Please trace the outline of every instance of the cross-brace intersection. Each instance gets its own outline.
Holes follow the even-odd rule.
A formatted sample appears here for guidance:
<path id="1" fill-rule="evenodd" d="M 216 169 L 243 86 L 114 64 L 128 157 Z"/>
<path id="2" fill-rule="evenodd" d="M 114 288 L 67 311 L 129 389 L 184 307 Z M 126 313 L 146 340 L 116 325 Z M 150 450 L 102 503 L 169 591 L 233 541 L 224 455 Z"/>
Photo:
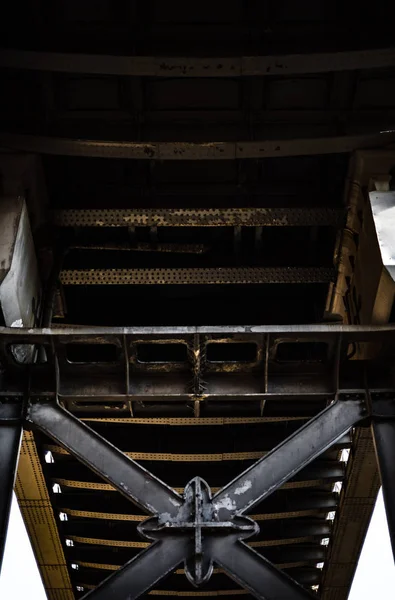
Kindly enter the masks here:
<path id="1" fill-rule="evenodd" d="M 201 585 L 211 577 L 214 562 L 240 585 L 260 600 L 306 600 L 313 595 L 243 542 L 257 532 L 259 526 L 244 514 L 280 487 L 331 446 L 367 414 L 363 397 L 351 394 L 347 399 L 342 398 L 334 402 L 283 442 L 211 497 L 210 487 L 197 476 L 186 486 L 183 497 L 115 447 L 55 402 L 36 401 L 30 404 L 26 420 L 44 432 L 99 475 L 140 508 L 153 515 L 139 526 L 139 533 L 153 543 L 83 598 L 89 600 L 135 600 L 150 589 L 183 562 L 186 575 L 195 586 Z"/>

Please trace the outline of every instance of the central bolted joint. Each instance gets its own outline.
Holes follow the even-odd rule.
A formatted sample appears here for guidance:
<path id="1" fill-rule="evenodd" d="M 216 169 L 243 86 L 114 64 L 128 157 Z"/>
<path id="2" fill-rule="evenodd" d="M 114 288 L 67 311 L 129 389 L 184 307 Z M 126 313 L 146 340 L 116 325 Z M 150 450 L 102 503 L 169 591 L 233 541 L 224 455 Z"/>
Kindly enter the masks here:
<path id="1" fill-rule="evenodd" d="M 188 536 L 191 540 L 191 550 L 190 557 L 185 562 L 185 573 L 190 582 L 197 587 L 208 581 L 212 574 L 213 568 L 212 560 L 207 552 L 205 554 L 205 541 L 208 536 L 225 536 L 229 534 L 237 534 L 240 539 L 246 539 L 259 532 L 259 526 L 250 518 L 243 516 L 235 516 L 227 521 L 219 521 L 218 512 L 212 502 L 211 491 L 207 483 L 199 477 L 195 477 L 186 485 L 184 492 L 184 501 L 176 516 L 165 513 L 148 519 L 138 526 L 139 533 L 144 537 L 151 540 L 156 540 L 171 536 Z"/>

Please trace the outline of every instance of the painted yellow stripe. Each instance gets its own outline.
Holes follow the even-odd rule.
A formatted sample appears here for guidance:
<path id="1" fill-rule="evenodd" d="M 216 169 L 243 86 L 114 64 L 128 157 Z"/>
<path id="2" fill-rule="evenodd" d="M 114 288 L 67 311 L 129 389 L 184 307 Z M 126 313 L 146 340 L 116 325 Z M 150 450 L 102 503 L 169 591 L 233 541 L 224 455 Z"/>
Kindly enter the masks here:
<path id="1" fill-rule="evenodd" d="M 141 522 L 147 519 L 149 515 L 136 515 L 113 513 L 108 513 L 88 511 L 83 511 L 72 509 L 65 508 L 61 511 L 70 516 L 76 517 L 89 518 L 111 520 L 131 521 L 136 522 Z"/>
<path id="2" fill-rule="evenodd" d="M 52 481 L 62 486 L 80 489 L 90 489 L 102 491 L 111 491 L 115 492 L 117 491 L 114 487 L 109 484 L 104 483 L 100 483 L 84 482 L 80 481 L 70 480 L 59 478 L 53 478 Z M 174 490 L 181 494 L 185 491 L 183 487 L 175 487 Z M 212 493 L 215 493 L 221 489 L 220 487 L 212 487 L 211 489 Z"/>
<path id="3" fill-rule="evenodd" d="M 118 570 L 123 567 L 121 566 L 123 565 L 117 565 L 98 563 L 86 562 L 82 561 L 78 561 L 77 564 L 82 567 L 87 568 L 92 568 L 100 570 L 108 570 L 113 571 Z"/>
<path id="4" fill-rule="evenodd" d="M 251 547 L 268 547 L 284 545 L 312 542 L 315 540 L 314 536 L 306 536 L 304 537 L 291 538 L 281 539 L 267 540 L 256 542 L 250 542 L 248 545 Z"/>
<path id="5" fill-rule="evenodd" d="M 95 569 L 102 570 L 116 571 L 121 569 L 124 565 L 118 565 L 98 563 L 87 562 L 77 561 L 78 565 L 85 568 L 91 568 Z M 309 563 L 305 561 L 295 561 L 297 562 L 281 563 L 275 564 L 276 567 L 284 569 L 287 568 L 292 568 L 304 566 Z M 184 571 L 181 572 L 184 573 Z"/>
<path id="6" fill-rule="evenodd" d="M 120 570 L 121 566 L 98 563 L 94 563 L 81 561 L 78 561 L 78 565 L 82 567 L 89 568 L 93 568 L 101 570 Z M 184 569 L 178 569 L 174 571 L 174 574 L 179 575 L 185 575 Z M 217 574 L 224 573 L 223 569 L 215 568 L 213 571 L 213 575 Z M 97 586 L 92 586 L 93 588 Z M 89 586 L 84 586 L 87 587 Z"/>
<path id="7" fill-rule="evenodd" d="M 74 595 L 68 571 L 67 564 L 56 523 L 54 512 L 47 489 L 43 472 L 32 432 L 24 431 L 19 459 L 18 470 L 15 485 L 15 489 L 22 515 L 29 535 L 46 592 L 48 600 L 74 600 Z"/>
<path id="8" fill-rule="evenodd" d="M 147 548 L 151 544 L 148 542 L 143 542 L 111 540 L 102 539 L 96 538 L 92 538 L 77 536 L 68 536 L 68 538 L 75 542 L 83 544 L 99 545 L 103 546 L 118 547 L 141 548 Z"/>
<path id="9" fill-rule="evenodd" d="M 238 589 L 236 590 L 228 590 L 206 591 L 184 591 L 162 590 L 154 590 L 148 593 L 149 595 L 158 596 L 183 597 L 213 597 L 234 596 L 247 595 L 250 593 L 246 590 Z M 91 590 L 96 589 L 94 585 L 81 583 L 80 585 L 87 590 Z"/>
<path id="10" fill-rule="evenodd" d="M 84 544 L 117 547 L 124 547 L 145 549 L 150 546 L 150 542 L 111 540 L 96 538 L 92 538 L 77 536 L 67 536 L 74 542 Z M 307 537 L 292 538 L 283 540 L 266 540 L 251 542 L 248 543 L 249 547 L 258 548 L 306 542 L 315 539 L 312 537 L 305 536 Z"/>
<path id="11" fill-rule="evenodd" d="M 118 490 L 109 484 L 103 483 L 86 482 L 59 478 L 53 478 L 52 482 L 57 483 L 61 486 L 79 489 L 83 489 L 101 491 L 105 491 L 114 492 Z M 314 487 L 325 483 L 325 479 L 316 479 L 314 480 L 299 481 L 293 482 L 293 481 L 285 483 L 280 489 L 293 489 Z M 174 490 L 181 494 L 185 491 L 183 487 L 175 487 Z M 218 487 L 211 487 L 212 494 L 217 492 L 222 488 Z"/>
<path id="12" fill-rule="evenodd" d="M 289 421 L 308 421 L 312 416 L 295 416 L 289 417 L 276 416 L 274 417 L 244 417 L 214 418 L 137 418 L 133 417 L 117 418 L 98 418 L 86 417 L 81 419 L 82 421 L 95 422 L 120 423 L 134 425 L 160 425 L 183 426 L 204 426 L 211 425 L 216 426 L 238 424 L 254 424 Z"/>
<path id="13" fill-rule="evenodd" d="M 166 453 L 127 452 L 123 453 L 127 456 L 135 460 L 146 461 L 185 462 L 216 462 L 225 461 L 248 460 L 258 459 L 268 453 L 265 451 L 258 451 L 254 452 L 243 452 L 227 453 L 205 454 L 188 454 Z M 45 449 L 50 451 L 54 454 L 70 455 L 70 453 L 60 446 L 52 445 L 46 445 Z"/>
<path id="14" fill-rule="evenodd" d="M 89 511 L 82 511 L 74 509 L 64 508 L 60 510 L 70 516 L 82 518 L 89 518 L 111 520 L 141 522 L 147 519 L 148 515 L 133 515 L 121 513 L 109 513 Z M 307 510 L 303 510 L 288 512 L 271 513 L 248 515 L 251 518 L 256 521 L 272 520 L 311 516 L 314 516 L 321 513 L 319 509 L 311 509 Z"/>

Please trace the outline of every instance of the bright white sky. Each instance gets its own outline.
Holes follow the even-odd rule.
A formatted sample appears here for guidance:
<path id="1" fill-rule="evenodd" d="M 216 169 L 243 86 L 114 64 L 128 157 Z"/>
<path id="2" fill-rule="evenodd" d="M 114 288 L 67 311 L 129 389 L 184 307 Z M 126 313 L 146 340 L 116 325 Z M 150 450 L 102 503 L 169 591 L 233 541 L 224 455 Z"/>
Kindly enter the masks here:
<path id="1" fill-rule="evenodd" d="M 378 499 L 362 553 L 350 595 L 348 600 L 394 600 L 395 578 L 395 566 L 393 561 L 381 490 Z M 0 598 L 7 600 L 46 600 L 46 598 L 30 544 L 17 503 L 14 496 L 2 572 L 0 579 Z"/>

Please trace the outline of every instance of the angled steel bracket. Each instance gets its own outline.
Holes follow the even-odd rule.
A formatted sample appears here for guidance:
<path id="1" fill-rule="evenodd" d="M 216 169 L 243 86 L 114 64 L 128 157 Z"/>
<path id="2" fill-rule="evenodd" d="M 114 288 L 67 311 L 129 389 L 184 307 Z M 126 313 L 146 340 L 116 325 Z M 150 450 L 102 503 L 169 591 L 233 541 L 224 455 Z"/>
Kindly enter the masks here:
<path id="1" fill-rule="evenodd" d="M 337 400 L 213 496 L 206 482 L 197 477 L 190 481 L 182 496 L 131 459 L 67 411 L 55 403 L 39 401 L 30 405 L 26 419 L 61 445 L 139 507 L 154 515 L 142 523 L 138 528 L 141 535 L 154 543 L 84 597 L 90 600 L 135 600 L 183 562 L 186 576 L 196 587 L 210 579 L 214 563 L 221 566 L 230 577 L 260 600 L 306 600 L 314 596 L 243 542 L 257 532 L 259 526 L 244 514 L 271 494 L 332 445 L 367 414 L 363 398 L 351 395 L 348 399 Z"/>

